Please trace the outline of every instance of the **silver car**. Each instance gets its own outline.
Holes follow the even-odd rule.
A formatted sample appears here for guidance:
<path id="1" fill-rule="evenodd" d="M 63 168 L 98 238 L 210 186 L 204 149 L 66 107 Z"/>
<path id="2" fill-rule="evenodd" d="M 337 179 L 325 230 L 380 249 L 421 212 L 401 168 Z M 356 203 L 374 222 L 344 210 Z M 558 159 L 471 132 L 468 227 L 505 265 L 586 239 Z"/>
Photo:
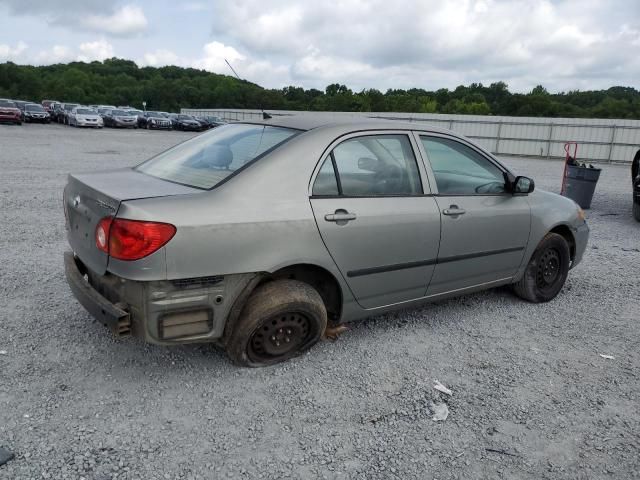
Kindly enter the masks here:
<path id="1" fill-rule="evenodd" d="M 84 127 L 103 128 L 103 121 L 101 116 L 93 109 L 89 107 L 79 106 L 71 111 L 68 115 L 68 122 L 69 126 Z"/>
<path id="2" fill-rule="evenodd" d="M 302 353 L 324 336 L 334 334 L 345 322 L 510 283 L 517 295 L 531 302 L 549 302 L 561 291 L 569 270 L 581 261 L 589 235 L 583 211 L 570 199 L 535 189 L 533 180 L 513 174 L 486 151 L 454 133 L 428 126 L 387 121 L 358 121 L 334 123 L 302 116 L 224 125 L 178 145 L 131 169 L 70 175 L 63 196 L 71 252 L 65 253 L 66 275 L 73 293 L 91 314 L 120 335 L 133 334 L 157 344 L 212 342 L 222 346 L 235 363 L 252 367 L 272 364 Z"/>

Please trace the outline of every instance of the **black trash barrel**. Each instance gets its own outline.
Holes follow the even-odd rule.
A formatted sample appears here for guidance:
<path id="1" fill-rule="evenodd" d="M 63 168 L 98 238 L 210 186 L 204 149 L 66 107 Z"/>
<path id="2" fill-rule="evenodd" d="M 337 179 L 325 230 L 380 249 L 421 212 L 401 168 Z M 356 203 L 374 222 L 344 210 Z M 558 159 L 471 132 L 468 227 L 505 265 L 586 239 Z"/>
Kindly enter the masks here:
<path id="1" fill-rule="evenodd" d="M 591 168 L 573 165 L 566 165 L 566 175 L 564 179 L 564 187 L 562 193 L 565 196 L 572 199 L 583 209 L 589 209 L 592 201 L 597 182 L 601 173 L 601 169 L 595 168 Z"/>

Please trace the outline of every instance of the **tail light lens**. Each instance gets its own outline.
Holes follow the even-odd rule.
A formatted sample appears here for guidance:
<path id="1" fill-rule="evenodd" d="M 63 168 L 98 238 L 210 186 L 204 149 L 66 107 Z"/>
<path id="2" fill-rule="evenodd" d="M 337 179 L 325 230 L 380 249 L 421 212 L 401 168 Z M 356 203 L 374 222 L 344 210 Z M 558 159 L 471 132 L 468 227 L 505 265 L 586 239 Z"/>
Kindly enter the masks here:
<path id="1" fill-rule="evenodd" d="M 166 223 L 119 219 L 111 217 L 105 217 L 98 224 L 95 235 L 97 248 L 114 258 L 127 261 L 141 259 L 155 252 L 167 243 L 176 234 L 176 227 Z"/>

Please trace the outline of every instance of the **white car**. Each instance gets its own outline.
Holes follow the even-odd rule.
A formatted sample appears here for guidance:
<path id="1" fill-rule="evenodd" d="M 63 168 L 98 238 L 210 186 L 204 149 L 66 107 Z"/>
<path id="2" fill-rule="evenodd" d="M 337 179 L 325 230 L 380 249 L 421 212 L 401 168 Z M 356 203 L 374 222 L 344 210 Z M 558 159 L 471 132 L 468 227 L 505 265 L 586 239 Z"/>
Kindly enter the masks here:
<path id="1" fill-rule="evenodd" d="M 68 119 L 69 126 L 103 128 L 104 124 L 101 116 L 93 109 L 86 107 L 76 107 L 70 112 Z"/>

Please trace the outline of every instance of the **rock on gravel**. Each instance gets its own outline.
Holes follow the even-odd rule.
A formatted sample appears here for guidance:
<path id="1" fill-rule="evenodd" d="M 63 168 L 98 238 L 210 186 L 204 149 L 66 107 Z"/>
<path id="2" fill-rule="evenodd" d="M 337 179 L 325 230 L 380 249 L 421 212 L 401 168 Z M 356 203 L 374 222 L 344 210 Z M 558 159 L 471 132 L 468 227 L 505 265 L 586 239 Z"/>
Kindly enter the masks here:
<path id="1" fill-rule="evenodd" d="M 66 247 L 61 195 L 67 172 L 130 166 L 191 136 L 187 133 L 134 130 L 81 130 L 55 125 L 0 126 L 0 304 L 1 346 L 9 355 L 0 355 L 0 441 L 16 452 L 16 458 L 0 467 L 0 479 L 208 479 L 213 478 L 442 479 L 495 478 L 513 479 L 640 478 L 640 374 L 640 296 L 640 225 L 632 219 L 629 168 L 605 165 L 588 218 L 593 233 L 584 262 L 570 273 L 568 283 L 557 300 L 537 306 L 518 300 L 506 287 L 377 317 L 355 324 L 335 342 L 323 342 L 309 353 L 288 363 L 264 369 L 237 369 L 210 345 L 156 347 L 131 339 L 115 339 L 76 303 L 64 280 L 62 254 Z M 504 162 L 520 174 L 534 177 L 537 187 L 559 191 L 562 162 L 508 157 Z M 445 401 L 451 413 L 445 422 L 433 422 L 430 404 Z M 433 388 L 433 378 L 455 391 L 451 398 Z M 600 359 L 599 352 L 616 356 L 614 361 Z"/>

